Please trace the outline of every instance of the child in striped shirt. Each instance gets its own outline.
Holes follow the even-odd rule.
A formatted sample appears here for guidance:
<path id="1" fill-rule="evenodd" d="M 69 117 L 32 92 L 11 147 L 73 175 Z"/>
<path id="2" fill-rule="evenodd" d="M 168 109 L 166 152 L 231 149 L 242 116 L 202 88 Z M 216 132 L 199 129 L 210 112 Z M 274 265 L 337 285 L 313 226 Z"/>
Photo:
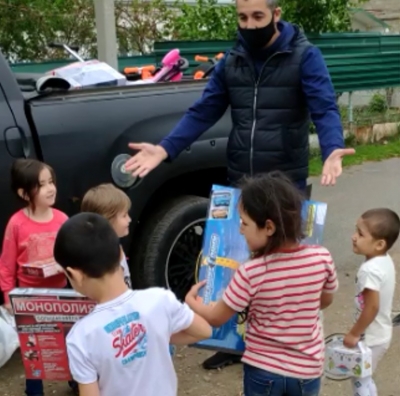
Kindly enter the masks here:
<path id="1" fill-rule="evenodd" d="M 273 172 L 268 174 L 246 179 L 241 186 L 242 191 L 239 207 L 241 219 L 241 232 L 245 237 L 252 255 L 252 259 L 239 267 L 220 301 L 215 306 L 206 306 L 197 299 L 198 290 L 206 283 L 201 282 L 194 286 L 186 297 L 187 304 L 197 313 L 202 316 L 213 326 L 218 327 L 227 322 L 234 314 L 246 311 L 247 319 L 247 327 L 245 341 L 246 347 L 242 360 L 244 364 L 244 396 L 267 395 L 297 396 L 304 393 L 310 396 L 317 396 L 320 390 L 324 359 L 324 342 L 319 312 L 331 304 L 338 285 L 335 267 L 331 255 L 324 247 L 301 245 L 302 233 L 302 196 L 288 178 L 279 172 Z"/>

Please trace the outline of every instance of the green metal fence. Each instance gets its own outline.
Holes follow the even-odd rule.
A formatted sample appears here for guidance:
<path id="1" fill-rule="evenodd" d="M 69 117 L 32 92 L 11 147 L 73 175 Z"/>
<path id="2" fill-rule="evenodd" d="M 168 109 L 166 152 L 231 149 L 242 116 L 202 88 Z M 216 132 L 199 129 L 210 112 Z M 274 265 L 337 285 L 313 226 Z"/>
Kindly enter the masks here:
<path id="1" fill-rule="evenodd" d="M 325 59 L 331 75 L 336 92 L 344 92 L 359 91 L 400 86 L 400 35 L 383 35 L 379 33 L 346 33 L 338 34 L 308 35 L 309 40 L 320 49 Z M 188 58 L 192 69 L 198 65 L 194 60 L 195 55 L 213 56 L 232 47 L 235 42 L 227 41 L 171 42 L 156 42 L 154 51 L 158 62 L 169 49 L 180 48 L 182 56 Z"/>
<path id="2" fill-rule="evenodd" d="M 337 34 L 308 35 L 309 40 L 320 49 L 327 63 L 335 88 L 337 92 L 347 92 L 400 86 L 400 35 L 385 35 L 378 33 L 345 33 Z M 119 57 L 119 69 L 129 66 L 139 66 L 154 63 L 159 63 L 164 55 L 173 48 L 179 48 L 182 56 L 188 59 L 190 64 L 189 73 L 199 65 L 193 58 L 197 55 L 212 57 L 221 52 L 227 51 L 235 43 L 230 41 L 179 41 L 157 42 L 153 53 L 145 56 Z M 56 62 L 17 64 L 12 65 L 12 69 L 17 72 L 35 72 L 42 73 L 69 63 L 70 61 L 63 60 Z"/>

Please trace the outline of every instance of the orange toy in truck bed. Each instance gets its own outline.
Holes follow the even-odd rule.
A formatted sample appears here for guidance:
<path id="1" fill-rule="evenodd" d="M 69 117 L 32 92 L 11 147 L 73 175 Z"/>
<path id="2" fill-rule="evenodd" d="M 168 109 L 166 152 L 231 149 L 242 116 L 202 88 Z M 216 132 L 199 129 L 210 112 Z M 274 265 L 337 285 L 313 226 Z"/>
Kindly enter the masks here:
<path id="1" fill-rule="evenodd" d="M 194 79 L 201 79 L 205 77 L 208 71 L 216 65 L 220 59 L 222 59 L 224 55 L 224 53 L 220 53 L 215 56 L 216 57 L 210 58 L 205 56 L 197 55 L 194 58 L 196 62 L 198 62 L 202 63 L 195 70 L 193 76 Z"/>

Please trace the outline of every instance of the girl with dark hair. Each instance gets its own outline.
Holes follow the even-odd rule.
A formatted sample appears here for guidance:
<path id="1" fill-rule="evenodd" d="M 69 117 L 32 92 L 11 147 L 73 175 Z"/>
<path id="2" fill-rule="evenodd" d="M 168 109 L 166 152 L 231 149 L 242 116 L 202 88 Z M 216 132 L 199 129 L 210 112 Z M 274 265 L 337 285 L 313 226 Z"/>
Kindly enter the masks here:
<path id="1" fill-rule="evenodd" d="M 246 346 L 242 361 L 244 365 L 244 396 L 267 395 L 282 396 L 297 396 L 301 394 L 315 396 L 319 395 L 324 358 L 324 340 L 319 312 L 331 304 L 338 285 L 335 267 L 330 253 L 322 246 L 300 245 L 303 234 L 301 211 L 303 196 L 287 177 L 278 171 L 252 178 L 246 178 L 241 185 L 242 191 L 238 209 L 241 217 L 241 232 L 245 237 L 251 253 L 251 259 L 239 267 L 220 301 L 213 306 L 206 306 L 197 299 L 198 292 L 205 282 L 197 283 L 186 296 L 186 303 L 197 313 L 202 316 L 213 326 L 218 327 L 224 324 L 236 313 L 246 312 L 247 326 L 245 341 Z"/>
<path id="2" fill-rule="evenodd" d="M 49 165 L 34 159 L 18 159 L 13 163 L 11 171 L 11 186 L 13 191 L 24 206 L 11 217 L 6 227 L 0 259 L 0 288 L 3 292 L 6 309 L 12 312 L 8 294 L 14 287 L 39 288 L 63 288 L 67 286 L 67 280 L 63 272 L 48 278 L 42 278 L 28 275 L 23 270 L 22 265 L 30 263 L 51 262 L 53 258 L 53 249 L 57 233 L 63 224 L 68 218 L 66 214 L 53 208 L 56 198 L 56 180 L 54 171 Z M 29 396 L 44 396 L 42 380 L 33 380 L 27 379 L 25 393 Z M 70 382 L 71 387 L 75 386 Z"/>

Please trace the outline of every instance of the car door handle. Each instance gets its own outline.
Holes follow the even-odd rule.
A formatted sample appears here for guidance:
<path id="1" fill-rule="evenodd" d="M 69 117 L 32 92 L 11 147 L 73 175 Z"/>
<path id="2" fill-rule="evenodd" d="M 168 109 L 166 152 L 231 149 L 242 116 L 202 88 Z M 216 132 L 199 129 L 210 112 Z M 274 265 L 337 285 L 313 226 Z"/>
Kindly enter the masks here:
<path id="1" fill-rule="evenodd" d="M 22 127 L 18 126 L 14 126 L 4 129 L 4 139 L 7 150 L 12 157 L 17 158 L 28 158 L 30 155 L 30 149 L 28 140 L 26 136 L 25 132 Z"/>

